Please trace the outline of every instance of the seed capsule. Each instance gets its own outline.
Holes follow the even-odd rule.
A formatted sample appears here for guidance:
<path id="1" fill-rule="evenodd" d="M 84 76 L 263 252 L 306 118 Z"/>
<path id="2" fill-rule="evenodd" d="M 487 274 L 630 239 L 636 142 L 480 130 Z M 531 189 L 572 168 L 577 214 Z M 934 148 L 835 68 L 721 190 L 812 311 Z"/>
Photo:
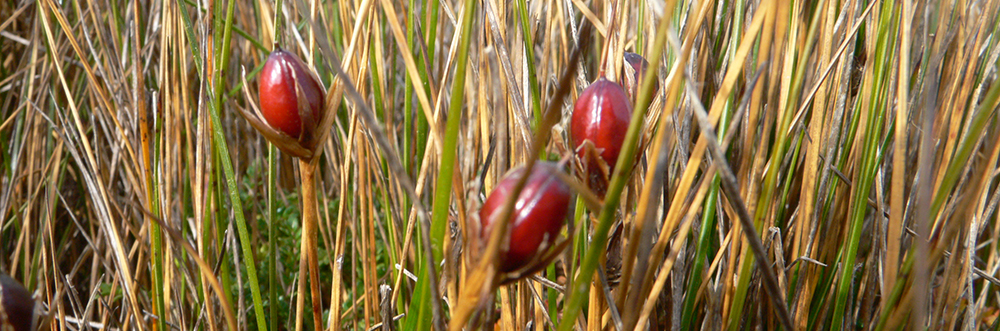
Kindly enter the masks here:
<path id="1" fill-rule="evenodd" d="M 636 101 L 637 92 L 647 72 L 648 72 L 649 64 L 645 58 L 635 53 L 625 52 L 623 57 L 625 61 L 632 69 L 634 73 L 634 80 L 628 80 L 626 74 L 623 69 L 619 80 L 629 93 L 631 98 L 630 100 L 634 102 Z M 652 94 L 656 94 L 658 90 L 658 81 L 654 80 Z"/>
<path id="2" fill-rule="evenodd" d="M 570 198 L 570 186 L 557 175 L 560 170 L 559 166 L 550 162 L 537 162 L 533 169 L 511 212 L 509 241 L 501 247 L 501 272 L 512 272 L 530 264 L 539 253 L 552 246 L 563 226 L 568 213 Z M 497 185 L 484 203 L 479 213 L 482 228 L 481 237 L 485 243 L 489 239 L 493 226 L 499 217 L 506 201 L 513 192 L 517 182 L 525 173 L 525 168 L 519 167 L 508 173 Z"/>
<path id="3" fill-rule="evenodd" d="M 311 135 L 321 118 L 323 109 L 324 91 L 317 79 L 301 60 L 293 54 L 277 47 L 270 55 L 260 73 L 259 102 L 262 115 L 270 126 L 294 138 L 299 138 L 304 132 Z"/>
<path id="4" fill-rule="evenodd" d="M 600 152 L 600 156 L 611 170 L 613 169 L 625 138 L 632 114 L 632 108 L 628 98 L 621 86 L 602 77 L 586 88 L 575 102 L 571 122 L 571 138 L 579 156 L 583 159 L 584 151 L 579 147 L 589 140 Z M 597 169 L 592 164 L 590 169 Z"/>
<path id="5" fill-rule="evenodd" d="M 25 331 L 31 331 L 35 330 L 38 320 L 36 302 L 28 291 L 22 285 L 12 278 L 4 274 L 0 274 L 0 330 Z"/>

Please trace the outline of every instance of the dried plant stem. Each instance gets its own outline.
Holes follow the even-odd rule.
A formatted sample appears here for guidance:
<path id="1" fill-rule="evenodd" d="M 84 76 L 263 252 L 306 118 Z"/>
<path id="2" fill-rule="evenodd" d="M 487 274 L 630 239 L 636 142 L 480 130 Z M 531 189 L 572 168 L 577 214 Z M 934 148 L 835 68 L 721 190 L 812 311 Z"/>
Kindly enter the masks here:
<path id="1" fill-rule="evenodd" d="M 302 224 L 299 271 L 296 330 L 301 330 L 304 310 L 305 292 L 305 269 L 308 262 L 309 283 L 311 292 L 314 326 L 317 331 L 322 327 L 322 301 L 319 286 L 318 263 L 318 249 L 316 244 L 318 217 L 315 171 L 317 164 L 309 160 L 299 159 L 299 165 L 301 185 L 302 217 Z"/>
<path id="2" fill-rule="evenodd" d="M 0 241 L 0 270 L 22 281 L 48 311 L 39 331 L 73 328 L 145 330 L 492 330 L 558 329 L 571 330 L 873 329 L 995 329 L 1000 268 L 1000 183 L 1000 83 L 1000 1 L 788 1 L 568 0 L 546 1 L 288 0 L 201 2 L 184 0 L 97 7 L 85 1 L 9 1 L 0 7 Z M 511 224 L 487 239 L 475 234 L 481 202 L 507 169 L 553 159 L 573 159 L 569 107 L 601 69 L 613 81 L 626 79 L 635 116 L 623 156 L 634 164 L 613 176 L 604 202 L 570 174 L 559 173 L 579 195 L 574 219 L 552 247 L 531 268 L 503 274 L 494 267 Z M 327 91 L 318 130 L 301 140 L 275 130 L 259 108 L 259 87 L 271 43 L 277 42 L 298 54 Z M 621 75 L 625 50 L 644 56 L 651 76 Z M 620 281 L 613 290 L 607 284 L 608 270 Z M 324 266 L 318 266 L 318 242 L 324 246 Z"/>

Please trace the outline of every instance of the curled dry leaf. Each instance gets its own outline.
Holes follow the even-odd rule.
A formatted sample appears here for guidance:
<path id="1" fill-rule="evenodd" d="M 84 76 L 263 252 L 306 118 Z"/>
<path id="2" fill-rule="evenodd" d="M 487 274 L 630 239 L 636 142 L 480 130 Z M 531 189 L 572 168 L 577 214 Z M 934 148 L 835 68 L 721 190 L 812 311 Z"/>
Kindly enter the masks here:
<path id="1" fill-rule="evenodd" d="M 581 177 L 581 179 L 594 194 L 603 199 L 608 187 L 611 174 L 611 169 L 607 162 L 601 156 L 602 149 L 597 148 L 592 140 L 585 140 L 576 149 L 579 161 L 576 163 L 577 167 L 577 172 Z"/>

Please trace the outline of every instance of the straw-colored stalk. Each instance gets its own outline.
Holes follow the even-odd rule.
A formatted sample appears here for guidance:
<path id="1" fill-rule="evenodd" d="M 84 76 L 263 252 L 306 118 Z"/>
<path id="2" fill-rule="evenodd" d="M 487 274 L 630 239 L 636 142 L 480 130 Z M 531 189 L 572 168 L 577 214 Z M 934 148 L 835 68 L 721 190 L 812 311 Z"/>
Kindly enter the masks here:
<path id="1" fill-rule="evenodd" d="M 322 301 L 319 286 L 317 237 L 318 213 L 316 191 L 316 158 L 309 160 L 299 158 L 299 168 L 301 179 L 302 221 L 298 286 L 298 295 L 296 313 L 296 330 L 301 330 L 305 303 L 305 280 L 306 268 L 308 263 L 309 280 L 312 303 L 314 326 L 317 330 L 321 328 L 322 322 Z"/>

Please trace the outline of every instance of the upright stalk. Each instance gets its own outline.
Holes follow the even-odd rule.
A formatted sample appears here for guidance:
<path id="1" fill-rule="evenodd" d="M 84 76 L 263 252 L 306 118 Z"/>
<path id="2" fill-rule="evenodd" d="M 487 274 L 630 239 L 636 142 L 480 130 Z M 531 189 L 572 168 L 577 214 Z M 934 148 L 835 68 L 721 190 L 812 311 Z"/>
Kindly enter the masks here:
<path id="1" fill-rule="evenodd" d="M 277 160 L 277 147 L 273 144 L 269 144 L 268 149 L 267 195 L 268 223 L 268 250 L 270 254 L 269 258 L 268 273 L 268 294 L 270 305 L 270 311 L 269 330 L 278 330 L 277 325 L 278 316 L 277 301 L 277 289 L 278 287 L 276 263 L 277 265 L 276 225 L 275 223 L 277 218 L 276 214 L 275 195 Z"/>
<path id="2" fill-rule="evenodd" d="M 316 243 L 318 216 L 315 179 L 316 157 L 311 160 L 299 159 L 299 167 L 301 179 L 302 220 L 301 245 L 300 249 L 299 296 L 297 303 L 297 320 L 296 329 L 300 330 L 303 311 L 304 310 L 305 268 L 308 262 L 309 281 L 311 293 L 314 324 L 314 329 L 319 331 L 322 327 L 322 310 L 319 286 L 318 263 L 318 251 Z"/>

